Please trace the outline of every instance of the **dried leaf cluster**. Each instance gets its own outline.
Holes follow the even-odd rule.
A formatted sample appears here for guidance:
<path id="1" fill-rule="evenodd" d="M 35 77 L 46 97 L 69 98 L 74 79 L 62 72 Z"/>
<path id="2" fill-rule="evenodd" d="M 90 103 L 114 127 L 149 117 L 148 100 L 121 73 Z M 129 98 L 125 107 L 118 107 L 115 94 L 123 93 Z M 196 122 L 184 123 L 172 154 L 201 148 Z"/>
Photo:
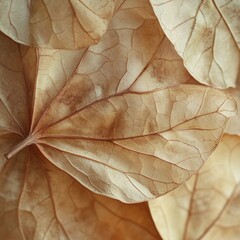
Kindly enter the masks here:
<path id="1" fill-rule="evenodd" d="M 170 239 L 240 239 L 240 138 L 240 119 L 236 114 L 239 107 L 239 76 L 240 56 L 239 52 L 240 14 L 240 2 L 236 0 L 229 1 L 151 0 L 106 0 L 22 1 L 0 0 L 0 224 L 0 239 L 36 239 L 84 239 Z"/>

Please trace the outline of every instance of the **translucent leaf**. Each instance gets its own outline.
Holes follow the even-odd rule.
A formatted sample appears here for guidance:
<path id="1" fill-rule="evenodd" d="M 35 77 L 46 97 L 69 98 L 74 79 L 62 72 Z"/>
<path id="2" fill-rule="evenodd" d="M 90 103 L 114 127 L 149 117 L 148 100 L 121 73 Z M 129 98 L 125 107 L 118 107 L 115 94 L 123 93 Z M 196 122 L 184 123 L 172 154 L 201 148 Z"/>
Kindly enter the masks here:
<path id="1" fill-rule="evenodd" d="M 152 216 L 159 231 L 163 238 L 167 240 L 194 239 L 205 239 L 203 240 L 221 239 L 238 240 L 240 233 L 240 224 L 239 220 L 240 216 L 240 164 L 239 160 L 240 152 L 240 138 L 237 136 L 225 135 L 216 150 L 206 162 L 199 172 L 183 185 L 170 193 L 155 200 L 150 201 L 149 205 Z"/>
<path id="2" fill-rule="evenodd" d="M 42 153 L 52 162 L 72 175 L 88 188 L 96 192 L 127 202 L 141 202 L 166 193 L 188 179 L 203 163 L 214 149 L 223 131 L 227 118 L 232 115 L 235 110 L 233 103 L 225 94 L 213 89 L 188 85 L 181 85 L 153 92 L 141 93 L 125 93 L 99 101 L 80 111 L 46 128 L 39 133 L 41 137 L 37 142 Z"/>
<path id="3" fill-rule="evenodd" d="M 235 87 L 236 86 L 240 63 L 239 51 L 240 43 L 240 0 L 229 1 L 225 0 L 203 0 L 190 1 L 178 0 L 169 1 L 163 0 L 152 0 L 150 1 L 164 31 L 175 47 L 177 51 L 183 59 L 186 67 L 193 76 L 201 83 L 219 88 Z"/>
<path id="4" fill-rule="evenodd" d="M 184 67 L 181 59 L 176 53 L 160 28 L 148 1 L 127 0 L 117 2 L 114 15 L 106 32 L 98 44 L 76 51 L 43 49 L 24 47 L 0 33 L 0 179 L 0 239 L 154 239 L 158 238 L 143 204 L 128 206 L 114 200 L 110 200 L 102 196 L 96 196 L 93 192 L 131 203 L 142 202 L 166 193 L 186 181 L 192 174 L 196 172 L 216 147 L 229 117 L 235 115 L 236 103 L 230 95 L 207 87 L 179 84 L 193 82 L 193 78 L 188 73 Z"/>
<path id="5" fill-rule="evenodd" d="M 1 173 L 0 178 L 0 222 L 1 220 L 0 235 L 0 239 L 37 239 L 41 240 L 62 239 L 70 240 L 81 239 L 81 240 L 124 239 L 130 240 L 142 238 L 148 240 L 155 240 L 160 239 L 151 218 L 147 205 L 143 204 L 127 205 L 115 200 L 99 196 L 89 191 L 64 172 L 49 164 L 41 155 L 38 150 L 31 147 L 31 149 L 25 149 L 11 159 L 6 162 L 4 168 L 0 168 Z M 11 134 L 0 135 L 1 148 L 6 142 L 11 143 Z M 0 156 L 2 159 L 2 151 Z"/>
<path id="6" fill-rule="evenodd" d="M 240 114 L 238 114 L 230 119 L 227 124 L 225 129 L 224 132 L 230 134 L 240 135 Z M 239 113 L 240 107 L 240 88 L 238 87 L 236 88 L 231 88 L 225 91 L 228 92 L 226 93 L 232 94 L 237 104 L 238 111 Z"/>
<path id="7" fill-rule="evenodd" d="M 87 49 L 75 51 L 26 48 L 12 42 L 4 36 L 1 37 L 2 52 L 1 69 L 4 78 L 0 80 L 7 90 L 1 92 L 1 99 L 15 99 L 8 108 L 8 101 L 3 102 L 0 114 L 2 121 L 0 128 L 16 133 L 21 136 L 20 142 L 3 154 L 10 159 L 27 146 L 36 145 L 45 157 L 55 165 L 94 192 L 127 202 L 142 202 L 164 194 L 186 181 L 204 162 L 216 147 L 220 139 L 228 118 L 236 114 L 236 106 L 234 100 L 227 94 L 207 87 L 191 85 L 177 85 L 180 83 L 191 80 L 183 66 L 181 61 L 165 38 L 152 11 L 148 1 L 125 1 L 115 14 L 104 37 L 98 44 Z M 15 54 L 14 69 L 9 58 L 4 58 L 10 49 Z M 18 112 L 4 116 L 7 108 L 11 111 L 21 111 L 18 118 Z M 6 80 L 9 72 L 14 76 L 12 82 Z M 15 110 L 15 103 L 20 106 L 19 110 Z"/>
<path id="8" fill-rule="evenodd" d="M 23 1 L 7 0 L 0 0 L 0 30 L 17 42 L 29 45 L 51 48 L 73 49 L 85 47 L 97 43 L 106 31 L 108 24 L 111 19 L 115 6 L 116 0 L 103 0 L 99 1 L 83 0 L 78 1 L 74 0 L 49 1 L 35 0 Z"/>

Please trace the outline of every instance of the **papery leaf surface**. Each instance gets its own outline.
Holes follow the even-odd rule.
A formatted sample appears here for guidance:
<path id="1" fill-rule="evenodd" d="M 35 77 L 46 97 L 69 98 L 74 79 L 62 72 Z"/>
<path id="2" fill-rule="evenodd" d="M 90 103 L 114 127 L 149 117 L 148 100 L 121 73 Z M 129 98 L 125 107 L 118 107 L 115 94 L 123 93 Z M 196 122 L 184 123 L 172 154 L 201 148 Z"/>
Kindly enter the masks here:
<path id="1" fill-rule="evenodd" d="M 1 62 L 0 69 L 2 76 L 0 83 L 7 90 L 1 91 L 0 130 L 17 134 L 21 138 L 7 151 L 1 152 L 10 160 L 28 146 L 31 152 L 32 145 L 36 145 L 45 158 L 89 189 L 94 192 L 129 203 L 146 201 L 166 193 L 186 181 L 194 172 L 198 170 L 211 153 L 216 148 L 228 119 L 236 113 L 236 104 L 232 97 L 225 93 L 208 87 L 183 84 L 177 84 L 192 80 L 184 68 L 180 58 L 175 53 L 160 28 L 148 1 L 125 1 L 119 7 L 112 20 L 106 33 L 99 44 L 77 51 L 27 48 L 13 42 L 5 36 L 1 35 Z M 10 47 L 14 57 L 14 62 L 6 57 Z M 7 81 L 10 76 L 11 82 Z"/>
<path id="2" fill-rule="evenodd" d="M 145 203 L 132 205 L 128 205 L 112 199 L 96 195 L 85 188 L 71 177 L 48 162 L 35 147 L 31 147 L 31 149 L 25 149 L 6 162 L 4 166 L 0 166 L 0 220 L 1 224 L 0 229 L 0 239 L 6 239 L 21 240 L 26 239 L 43 240 L 62 239 L 71 240 L 80 239 L 84 240 L 121 239 L 133 240 L 137 238 L 139 239 L 154 240 L 160 239 L 150 215 L 149 209 Z M 3 158 L 2 148 L 4 151 L 14 143 L 12 134 L 6 133 L 1 133 L 0 137 L 1 149 L 0 158 L 2 164 Z"/>
<path id="3" fill-rule="evenodd" d="M 233 117 L 230 119 L 229 120 L 224 131 L 226 133 L 236 135 L 240 135 L 240 114 L 237 114 L 237 115 Z M 237 108 L 239 113 L 240 107 L 240 88 L 238 87 L 236 88 L 231 88 L 226 90 L 227 93 L 231 94 L 234 98 L 237 104 Z"/>
<path id="4" fill-rule="evenodd" d="M 162 73 L 161 67 L 169 71 L 177 65 L 183 68 L 181 61 L 170 48 L 169 53 L 161 49 L 168 44 L 155 18 L 148 1 L 125 1 L 114 15 L 108 30 L 98 45 L 77 51 L 38 49 L 24 47 L 12 42 L 5 36 L 1 36 L 3 57 L 7 54 L 7 47 L 11 43 L 12 51 L 15 55 L 14 68 L 8 58 L 1 57 L 1 69 L 3 76 L 0 83 L 7 90 L 1 92 L 2 105 L 1 110 L 2 127 L 21 136 L 22 140 L 8 152 L 2 153 L 10 159 L 26 146 L 35 145 L 49 161 L 73 177 L 90 190 L 126 202 L 142 202 L 166 193 L 186 181 L 203 163 L 216 147 L 229 117 L 235 115 L 236 107 L 234 100 L 228 95 L 217 90 L 201 86 L 187 85 L 174 86 L 178 81 L 182 82 L 186 74 L 186 70 L 179 70 L 168 79 L 169 85 L 161 83 L 159 75 L 151 69 L 156 61 L 163 61 L 157 68 Z M 8 74 L 13 78 L 11 85 L 8 80 Z M 170 65 L 168 59 L 177 59 Z M 152 72 L 151 78 L 145 77 Z"/>
<path id="5" fill-rule="evenodd" d="M 157 227 L 163 239 L 169 240 L 192 239 L 202 239 L 204 240 L 221 239 L 238 240 L 240 235 L 240 224 L 239 220 L 240 216 L 240 163 L 239 159 L 240 153 L 240 136 L 225 135 L 217 148 L 197 174 L 177 189 L 161 197 L 149 202 L 151 213 Z"/>
<path id="6" fill-rule="evenodd" d="M 184 65 L 195 79 L 204 84 L 219 88 L 236 87 L 240 63 L 240 54 L 239 50 L 240 44 L 240 1 L 236 0 L 229 1 L 215 0 L 198 0 L 194 1 L 188 0 L 175 0 L 171 1 L 163 0 L 150 0 L 154 10 L 164 31 L 175 47 L 177 51 L 184 61 Z"/>
<path id="7" fill-rule="evenodd" d="M 113 14 L 115 8 L 116 0 L 102 0 L 98 1 L 84 0 L 70 0 L 52 1 L 32 0 L 28 1 L 0 0 L 0 30 L 17 42 L 33 46 L 52 48 L 71 49 L 75 49 L 89 46 L 98 42 L 105 32 Z"/>

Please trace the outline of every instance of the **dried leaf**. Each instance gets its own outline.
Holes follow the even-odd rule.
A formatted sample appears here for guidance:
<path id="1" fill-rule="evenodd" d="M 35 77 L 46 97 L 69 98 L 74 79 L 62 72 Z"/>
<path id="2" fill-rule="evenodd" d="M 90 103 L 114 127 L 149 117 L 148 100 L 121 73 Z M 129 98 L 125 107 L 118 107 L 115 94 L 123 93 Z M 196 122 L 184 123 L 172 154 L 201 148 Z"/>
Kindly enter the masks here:
<path id="1" fill-rule="evenodd" d="M 199 84 L 192 77 L 188 72 L 184 66 L 182 60 L 176 52 L 173 46 L 169 40 L 165 37 L 164 37 L 155 54 L 151 60 L 146 68 L 131 88 L 131 91 L 137 92 L 138 91 L 150 91 L 159 88 L 165 88 L 171 86 L 178 85 L 183 83 L 194 84 Z"/>
<path id="2" fill-rule="evenodd" d="M 161 30 L 148 1 L 117 1 L 116 11 L 106 33 L 98 44 L 81 50 L 73 51 L 28 48 L 15 43 L 0 33 L 0 223 L 0 239 L 148 239 L 159 239 L 144 204 L 128 205 L 96 195 L 86 189 L 82 185 L 97 193 L 115 198 L 125 202 L 141 202 L 165 193 L 183 183 L 200 167 L 217 145 L 229 117 L 235 115 L 236 107 L 234 100 L 227 94 L 210 88 L 191 85 L 175 85 L 193 81 L 184 67 L 181 60 Z"/>
<path id="3" fill-rule="evenodd" d="M 216 150 L 206 162 L 199 172 L 183 185 L 177 189 L 168 194 L 150 202 L 149 205 L 152 216 L 159 231 L 163 238 L 167 240 L 194 239 L 205 239 L 203 240 L 222 239 L 235 240 L 239 239 L 240 233 L 240 163 L 239 159 L 240 153 L 240 136 L 225 135 Z"/>
<path id="4" fill-rule="evenodd" d="M 224 131 L 225 133 L 232 134 L 240 135 L 240 114 L 239 114 L 229 119 L 229 120 Z M 240 112 L 240 89 L 239 87 L 237 88 L 231 88 L 226 90 L 226 92 L 227 92 L 233 96 L 237 104 L 238 112 Z"/>
<path id="5" fill-rule="evenodd" d="M 240 61 L 239 47 L 240 47 L 240 0 L 226 1 L 217 0 L 213 1 L 209 0 L 200 1 L 202 0 L 191 1 L 175 0 L 171 1 L 161 0 L 151 0 L 153 8 L 165 33 L 174 45 L 177 51 L 183 59 L 186 67 L 193 76 L 201 83 L 219 88 L 235 87 L 239 71 Z"/>
<path id="6" fill-rule="evenodd" d="M 79 1 L 75 0 L 47 1 L 37 0 L 24 1 L 0 0 L 0 30 L 17 42 L 25 44 L 44 47 L 73 49 L 85 47 L 97 43 L 106 31 L 108 24 L 111 19 L 114 9 L 116 0 L 103 0 L 99 1 L 83 0 Z"/>
<path id="7" fill-rule="evenodd" d="M 228 95 L 217 90 L 201 86 L 187 85 L 170 86 L 182 81 L 186 73 L 180 60 L 166 63 L 167 53 L 162 53 L 164 57 L 158 68 L 166 66 L 166 74 L 177 65 L 180 70 L 175 72 L 179 76 L 176 82 L 164 84 L 154 78 L 143 77 L 150 72 L 155 60 L 159 59 L 160 49 L 165 43 L 164 37 L 152 12 L 148 1 L 126 1 L 114 16 L 108 30 L 99 44 L 83 50 L 73 51 L 26 48 L 12 42 L 5 36 L 1 36 L 1 95 L 2 104 L 0 112 L 1 128 L 19 134 L 23 139 L 8 152 L 1 152 L 10 159 L 27 146 L 36 145 L 45 157 L 55 165 L 76 179 L 91 191 L 127 202 L 142 202 L 166 193 L 186 181 L 205 161 L 217 145 L 229 117 L 235 115 L 236 107 L 234 100 Z M 14 57 L 14 61 L 5 57 L 10 49 Z M 178 59 L 169 50 L 169 59 Z M 160 89 L 152 89 L 159 85 Z M 174 73 L 169 79 L 174 79 Z M 153 76 L 158 75 L 153 71 Z"/>
<path id="8" fill-rule="evenodd" d="M 155 240 L 160 239 L 151 218 L 147 205 L 143 204 L 128 205 L 112 199 L 96 195 L 85 188 L 68 175 L 47 162 L 41 155 L 38 150 L 31 147 L 31 149 L 25 149 L 14 157 L 6 162 L 4 167 L 0 167 L 1 174 L 0 177 L 0 239 L 43 239 L 47 240 L 56 239 L 79 239 L 83 240 L 122 239 L 130 240 L 137 239 Z M 0 142 L 2 147 L 12 142 L 12 134 L 1 134 Z"/>

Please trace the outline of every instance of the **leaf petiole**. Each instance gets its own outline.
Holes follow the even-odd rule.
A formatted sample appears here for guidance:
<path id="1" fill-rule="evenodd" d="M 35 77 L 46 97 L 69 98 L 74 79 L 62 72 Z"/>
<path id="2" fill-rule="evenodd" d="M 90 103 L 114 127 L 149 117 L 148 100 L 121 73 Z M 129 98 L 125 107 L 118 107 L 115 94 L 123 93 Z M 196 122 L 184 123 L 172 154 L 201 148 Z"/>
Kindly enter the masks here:
<path id="1" fill-rule="evenodd" d="M 35 143 L 36 141 L 36 139 L 34 135 L 29 135 L 24 139 L 11 149 L 8 153 L 4 155 L 5 157 L 5 158 L 9 159 L 16 155 L 19 152 L 26 147 L 30 145 Z"/>

